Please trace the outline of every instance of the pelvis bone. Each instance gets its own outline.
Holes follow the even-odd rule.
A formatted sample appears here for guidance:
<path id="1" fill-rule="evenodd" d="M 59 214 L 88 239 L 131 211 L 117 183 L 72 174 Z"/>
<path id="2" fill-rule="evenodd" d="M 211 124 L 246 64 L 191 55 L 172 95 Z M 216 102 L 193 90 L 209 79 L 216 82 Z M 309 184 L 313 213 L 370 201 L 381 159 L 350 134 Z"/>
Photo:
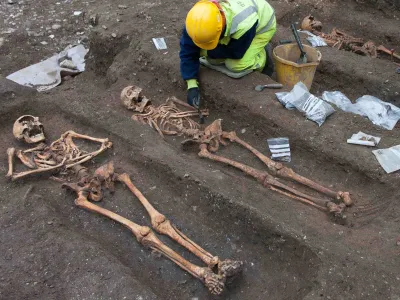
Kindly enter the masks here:
<path id="1" fill-rule="evenodd" d="M 15 138 L 21 141 L 31 144 L 40 142 L 45 140 L 44 128 L 38 117 L 35 117 L 31 115 L 23 115 L 16 120 L 13 127 L 13 134 Z"/>

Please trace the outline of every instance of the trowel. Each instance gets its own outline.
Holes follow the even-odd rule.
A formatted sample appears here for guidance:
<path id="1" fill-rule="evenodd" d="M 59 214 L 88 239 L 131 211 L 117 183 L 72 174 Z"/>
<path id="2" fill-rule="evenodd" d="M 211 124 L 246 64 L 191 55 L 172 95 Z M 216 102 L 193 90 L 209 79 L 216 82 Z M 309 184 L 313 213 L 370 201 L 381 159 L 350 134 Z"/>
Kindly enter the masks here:
<path id="1" fill-rule="evenodd" d="M 271 84 L 261 85 L 257 85 L 255 88 L 256 91 L 260 92 L 264 90 L 265 88 L 270 89 L 280 89 L 284 86 L 283 85 L 278 83 L 276 84 Z"/>
<path id="2" fill-rule="evenodd" d="M 296 28 L 294 24 L 292 22 L 291 27 L 292 31 L 298 46 L 300 51 L 300 56 L 298 60 L 295 62 L 298 64 L 303 64 L 307 63 L 307 61 L 306 52 L 305 52 L 299 36 Z"/>

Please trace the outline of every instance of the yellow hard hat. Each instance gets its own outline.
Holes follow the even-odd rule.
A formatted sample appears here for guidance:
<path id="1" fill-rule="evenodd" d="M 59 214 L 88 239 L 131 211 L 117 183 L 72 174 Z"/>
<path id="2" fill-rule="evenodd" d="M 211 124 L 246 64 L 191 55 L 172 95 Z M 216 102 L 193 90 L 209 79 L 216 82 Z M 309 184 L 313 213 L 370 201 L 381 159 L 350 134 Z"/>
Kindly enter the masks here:
<path id="1" fill-rule="evenodd" d="M 186 29 L 188 34 L 196 45 L 200 48 L 206 50 L 211 50 L 216 48 L 223 29 L 225 24 L 225 17 L 223 12 L 217 1 L 203 0 L 196 3 L 188 13 L 186 20 Z"/>

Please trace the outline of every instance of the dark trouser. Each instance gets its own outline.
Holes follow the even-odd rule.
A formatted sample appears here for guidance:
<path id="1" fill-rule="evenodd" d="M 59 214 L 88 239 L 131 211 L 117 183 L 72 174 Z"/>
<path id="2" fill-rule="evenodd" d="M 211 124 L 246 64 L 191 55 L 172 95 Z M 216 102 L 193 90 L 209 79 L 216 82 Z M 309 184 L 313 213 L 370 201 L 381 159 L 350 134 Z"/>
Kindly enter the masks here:
<path id="1" fill-rule="evenodd" d="M 274 63 L 272 53 L 272 47 L 270 43 L 269 42 L 265 48 L 266 54 L 266 64 L 263 70 L 262 69 L 262 73 L 270 77 L 271 77 L 274 72 Z"/>

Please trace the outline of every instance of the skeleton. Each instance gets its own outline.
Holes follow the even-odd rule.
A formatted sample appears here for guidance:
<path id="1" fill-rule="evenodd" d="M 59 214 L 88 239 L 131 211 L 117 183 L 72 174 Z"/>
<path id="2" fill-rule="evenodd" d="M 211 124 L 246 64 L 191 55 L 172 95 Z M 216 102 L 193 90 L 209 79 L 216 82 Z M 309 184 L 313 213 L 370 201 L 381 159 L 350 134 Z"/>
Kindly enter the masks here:
<path id="1" fill-rule="evenodd" d="M 309 31 L 316 35 L 317 35 L 324 39 L 328 46 L 339 49 L 343 49 L 351 51 L 358 54 L 375 58 L 378 56 L 378 51 L 383 52 L 391 56 L 392 60 L 395 58 L 400 59 L 400 55 L 394 52 L 394 50 L 390 50 L 382 45 L 376 46 L 373 41 L 369 41 L 365 42 L 362 38 L 353 37 L 347 34 L 342 31 L 335 28 L 328 34 L 322 32 L 322 23 L 316 20 L 312 15 L 307 15 L 303 20 L 301 25 L 301 29 Z"/>
<path id="2" fill-rule="evenodd" d="M 147 124 L 156 129 L 159 134 L 163 137 L 166 135 L 181 135 L 196 136 L 200 131 L 200 125 L 192 120 L 190 117 L 198 115 L 200 113 L 189 105 L 174 97 L 168 98 L 165 104 L 158 106 L 152 105 L 149 99 L 142 95 L 142 89 L 138 87 L 130 86 L 124 88 L 121 94 L 121 103 L 128 109 L 136 112 L 132 117 L 132 119 L 143 124 Z M 182 111 L 175 105 L 177 104 L 191 109 L 187 111 Z M 202 110 L 201 113 L 204 117 L 208 115 L 208 110 Z"/>
<path id="3" fill-rule="evenodd" d="M 296 173 L 291 169 L 286 167 L 282 164 L 271 160 L 253 147 L 238 137 L 235 132 L 223 132 L 221 125 L 221 120 L 216 120 L 202 131 L 198 130 L 192 135 L 185 132 L 190 138 L 182 142 L 184 145 L 192 143 L 196 143 L 200 144 L 200 149 L 199 156 L 205 158 L 226 164 L 236 168 L 255 178 L 266 187 L 291 198 L 310 205 L 324 211 L 328 212 L 336 218 L 345 218 L 344 213 L 345 208 L 352 205 L 352 201 L 349 193 L 340 191 L 336 192 L 319 184 Z M 266 165 L 270 173 L 256 169 L 236 161 L 220 156 L 213 154 L 218 151 L 221 144 L 225 146 L 228 145 L 228 141 L 239 144 L 251 152 Z M 336 202 L 306 194 L 294 188 L 282 183 L 279 179 L 275 178 L 275 176 L 291 180 L 306 186 L 320 193 L 333 198 Z M 140 119 L 140 115 L 135 118 Z"/>
<path id="4" fill-rule="evenodd" d="M 79 197 L 74 201 L 77 206 L 105 216 L 129 228 L 141 244 L 159 252 L 174 262 L 180 267 L 202 281 L 210 292 L 217 295 L 222 293 L 227 280 L 231 280 L 242 271 L 242 261 L 222 260 L 206 251 L 178 230 L 166 217 L 156 210 L 132 182 L 128 174 L 124 173 L 120 174 L 114 173 L 113 163 L 109 163 L 99 168 L 91 175 L 86 167 L 81 165 L 113 146 L 107 139 L 101 139 L 79 134 L 72 131 L 68 131 L 48 147 L 43 143 L 33 148 L 23 151 L 12 148 L 7 149 L 9 170 L 6 176 L 14 180 L 35 174 L 63 168 L 65 172 L 72 171 L 78 179 L 77 183 L 66 183 L 64 179 L 57 178 L 57 181 L 63 182 L 63 187 L 68 188 L 76 192 Z M 175 252 L 159 240 L 149 227 L 139 225 L 111 211 L 99 206 L 89 201 L 100 201 L 103 197 L 102 188 L 114 191 L 114 181 L 123 182 L 134 195 L 138 198 L 149 214 L 153 228 L 157 232 L 168 236 L 197 256 L 205 263 L 207 267 L 201 267 L 191 263 Z M 89 153 L 79 150 L 72 138 L 100 143 L 100 149 Z M 16 155 L 22 163 L 33 170 L 18 173 L 14 173 L 14 159 Z M 33 155 L 28 158 L 28 154 Z"/>
<path id="5" fill-rule="evenodd" d="M 23 115 L 16 120 L 13 126 L 13 134 L 16 139 L 23 141 L 30 144 L 35 143 L 41 142 L 45 140 L 44 130 L 43 126 L 38 117 L 36 117 L 29 115 Z"/>
<path id="6" fill-rule="evenodd" d="M 140 244 L 159 252 L 166 257 L 177 264 L 181 268 L 202 281 L 212 294 L 220 295 L 223 291 L 227 280 L 231 280 L 239 274 L 242 270 L 243 263 L 241 261 L 225 260 L 221 260 L 217 257 L 209 253 L 187 237 L 173 225 L 166 217 L 156 210 L 132 182 L 128 174 L 118 174 L 114 172 L 113 164 L 109 163 L 96 170 L 90 180 L 86 180 L 87 184 L 64 183 L 63 187 L 73 190 L 77 195 L 75 202 L 76 205 L 89 211 L 97 213 L 107 217 L 127 227 L 135 236 Z M 189 262 L 158 239 L 154 232 L 149 227 L 139 225 L 109 210 L 103 208 L 89 201 L 89 199 L 98 198 L 102 186 L 109 189 L 113 190 L 115 181 L 124 183 L 128 188 L 140 201 L 147 211 L 150 217 L 152 226 L 154 230 L 161 234 L 166 235 L 200 258 L 207 266 L 203 267 L 198 266 Z M 91 195 L 93 190 L 97 191 L 95 195 Z"/>
<path id="7" fill-rule="evenodd" d="M 198 155 L 203 158 L 207 158 L 211 160 L 226 164 L 236 168 L 253 177 L 263 185 L 269 189 L 319 209 L 330 213 L 336 218 L 344 218 L 344 211 L 346 207 L 352 205 L 352 201 L 349 193 L 340 191 L 336 192 L 296 173 L 291 169 L 278 162 L 272 160 L 238 137 L 235 132 L 228 132 L 222 131 L 221 124 L 221 120 L 216 120 L 206 128 L 203 135 L 198 139 L 187 140 L 183 143 L 195 142 L 200 144 L 200 151 Z M 212 153 L 218 152 L 220 144 L 226 146 L 228 141 L 238 144 L 245 148 L 251 152 L 266 165 L 270 173 L 256 169 L 236 161 Z M 291 180 L 306 186 L 320 193 L 335 199 L 339 204 L 327 199 L 311 196 L 299 191 L 298 190 L 283 183 L 274 176 L 276 176 Z"/>

